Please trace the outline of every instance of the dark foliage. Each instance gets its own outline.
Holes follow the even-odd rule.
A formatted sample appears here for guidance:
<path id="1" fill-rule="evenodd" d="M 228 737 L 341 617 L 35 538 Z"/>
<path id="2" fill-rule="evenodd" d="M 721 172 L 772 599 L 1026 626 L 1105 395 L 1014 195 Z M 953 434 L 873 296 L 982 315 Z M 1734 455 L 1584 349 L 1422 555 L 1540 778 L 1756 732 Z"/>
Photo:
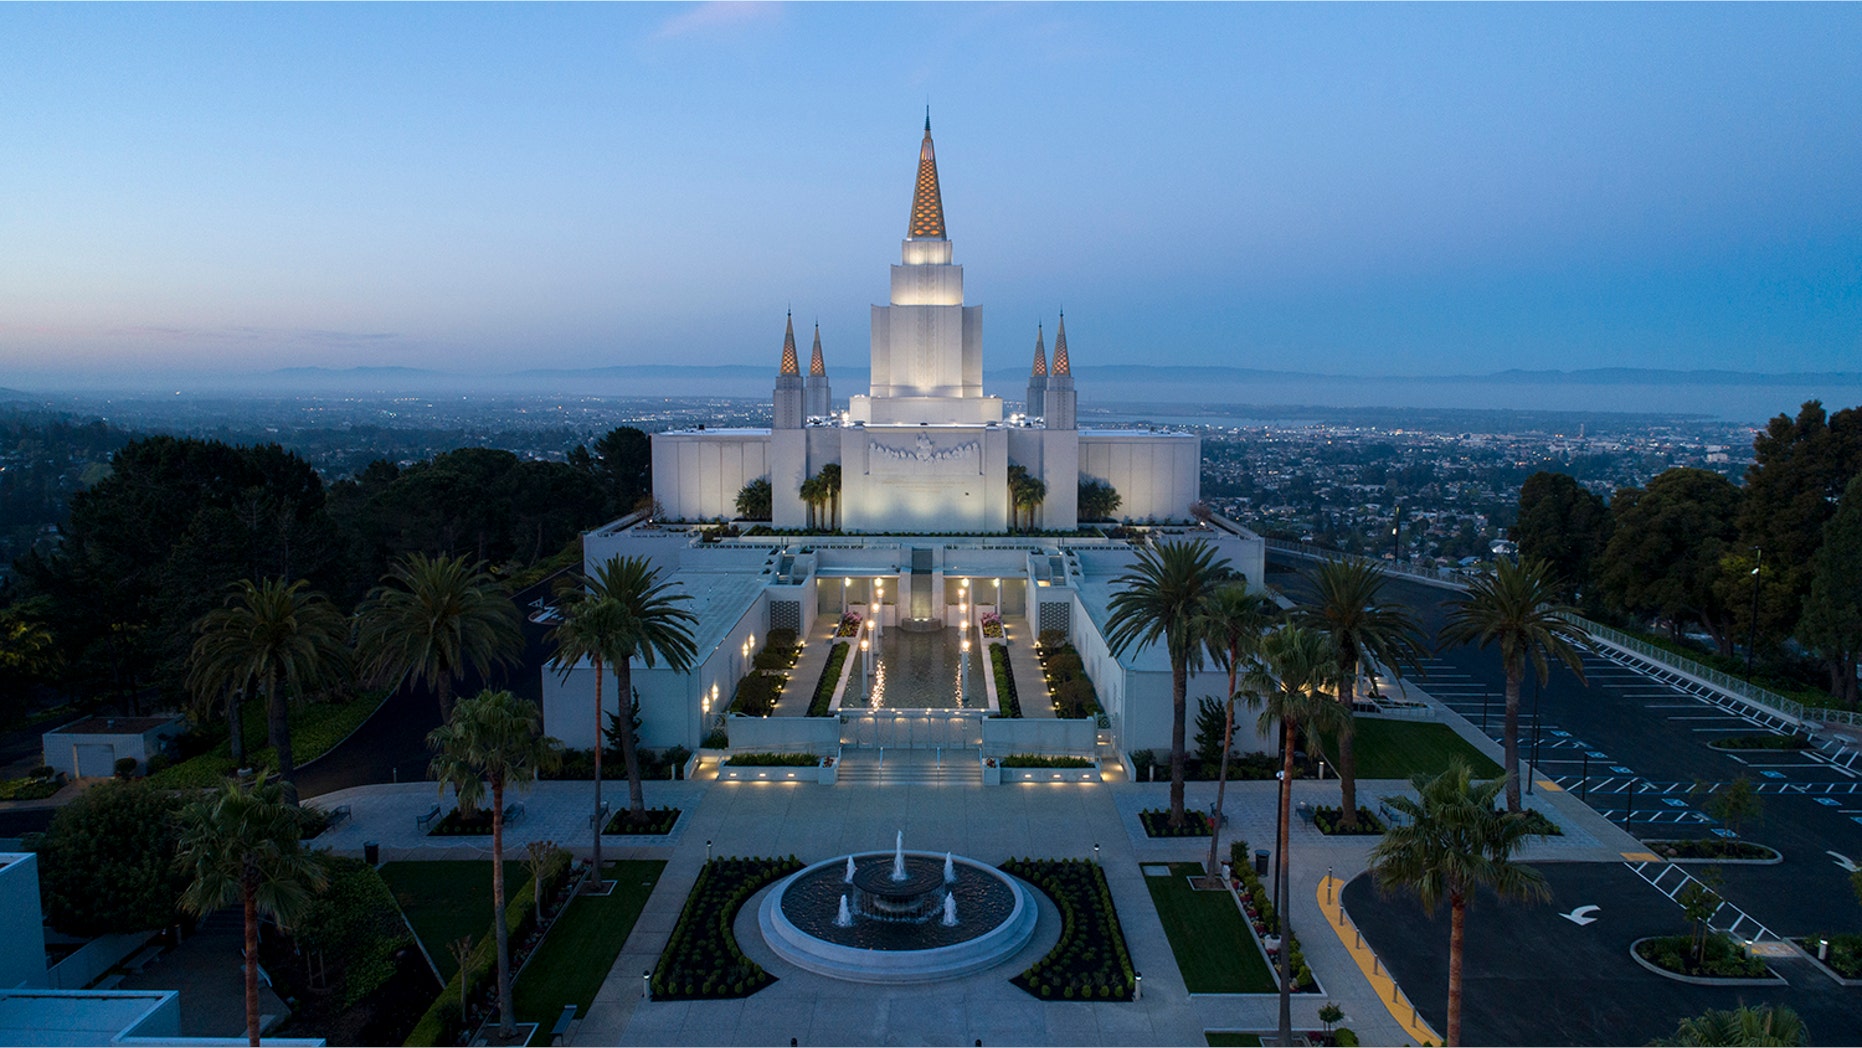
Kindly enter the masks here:
<path id="1" fill-rule="evenodd" d="M 802 867 L 794 855 L 787 858 L 718 858 L 704 864 L 650 980 L 654 1000 L 718 999 L 749 996 L 775 979 L 742 952 L 731 929 L 738 910 L 758 889 Z"/>

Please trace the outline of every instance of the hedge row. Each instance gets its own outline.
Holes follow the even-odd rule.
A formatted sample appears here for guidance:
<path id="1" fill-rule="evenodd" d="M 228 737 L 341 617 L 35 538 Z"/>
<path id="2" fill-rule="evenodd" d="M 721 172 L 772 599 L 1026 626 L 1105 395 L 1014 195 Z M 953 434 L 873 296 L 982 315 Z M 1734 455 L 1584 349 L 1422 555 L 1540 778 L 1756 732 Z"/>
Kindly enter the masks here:
<path id="1" fill-rule="evenodd" d="M 823 671 L 815 689 L 807 715 L 811 717 L 828 717 L 834 690 L 845 662 L 851 650 L 851 644 L 846 642 L 835 642 L 830 649 Z"/>
<path id="2" fill-rule="evenodd" d="M 1251 924 L 1257 937 L 1277 933 L 1274 907 L 1266 888 L 1250 862 L 1248 842 L 1238 838 L 1231 842 L 1230 853 L 1231 872 L 1239 881 Z M 1296 992 L 1316 992 L 1317 985 L 1296 936 L 1289 935 L 1287 943 L 1289 970 L 1293 977 Z M 1278 964 L 1270 964 L 1274 969 L 1278 980 Z"/>
<path id="3" fill-rule="evenodd" d="M 1001 766 L 1007 768 L 1029 768 L 1080 769 L 1092 767 L 1093 763 L 1090 759 L 1076 756 L 1049 756 L 1030 754 L 1014 754 L 1002 759 Z"/>
<path id="4" fill-rule="evenodd" d="M 1040 888 L 1052 899 L 1062 916 L 1061 936 L 1053 950 L 1010 981 L 1032 995 L 1045 1000 L 1132 1000 L 1136 975 L 1102 867 L 1085 859 L 1048 860 L 1012 859 L 1000 868 Z"/>
<path id="5" fill-rule="evenodd" d="M 466 1031 L 461 1012 L 462 987 L 471 986 L 475 999 L 489 993 L 494 996 L 497 958 L 495 924 L 488 924 L 486 931 L 474 946 L 464 965 L 447 984 L 416 1025 L 404 1044 L 421 1048 L 440 1045 L 457 1045 Z M 537 891 L 541 887 L 545 900 L 554 897 L 572 870 L 570 854 L 565 850 L 557 850 L 539 878 L 528 883 L 507 901 L 505 919 L 508 940 L 513 949 L 536 929 Z M 514 969 L 518 958 L 512 957 Z"/>
<path id="6" fill-rule="evenodd" d="M 999 716 L 1019 719 L 1022 715 L 1007 649 L 1000 645 L 990 645 L 992 667 L 995 677 L 1000 708 Z"/>
<path id="7" fill-rule="evenodd" d="M 786 858 L 717 858 L 704 864 L 650 980 L 653 1000 L 723 999 L 749 996 L 775 980 L 770 974 L 741 952 L 731 928 L 741 905 L 765 885 L 801 868 L 802 864 L 792 855 Z"/>
<path id="8" fill-rule="evenodd" d="M 1172 827 L 1169 820 L 1170 812 L 1166 809 L 1142 809 L 1139 814 L 1140 821 L 1148 837 L 1208 837 L 1212 831 L 1208 814 L 1195 809 L 1185 809 L 1183 825 Z"/>

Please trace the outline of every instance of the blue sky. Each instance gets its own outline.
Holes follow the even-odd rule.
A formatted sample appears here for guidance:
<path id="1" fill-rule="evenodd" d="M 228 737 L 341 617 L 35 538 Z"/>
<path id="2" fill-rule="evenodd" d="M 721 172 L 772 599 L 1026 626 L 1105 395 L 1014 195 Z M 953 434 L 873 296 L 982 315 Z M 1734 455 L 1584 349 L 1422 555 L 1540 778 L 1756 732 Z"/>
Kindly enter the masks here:
<path id="1" fill-rule="evenodd" d="M 269 5 L 0 5 L 0 386 L 379 363 L 471 371 L 635 363 L 775 363 L 784 308 L 822 324 L 830 362 L 864 360 L 868 304 L 882 300 L 905 222 L 923 107 L 931 103 L 950 232 L 984 322 L 989 368 L 1026 361 L 1035 323 L 1066 307 L 1075 362 L 1216 364 L 1337 373 L 1424 374 L 1615 366 L 1811 370 L 1862 368 L 1862 5 L 1078 5 L 513 6 Z"/>

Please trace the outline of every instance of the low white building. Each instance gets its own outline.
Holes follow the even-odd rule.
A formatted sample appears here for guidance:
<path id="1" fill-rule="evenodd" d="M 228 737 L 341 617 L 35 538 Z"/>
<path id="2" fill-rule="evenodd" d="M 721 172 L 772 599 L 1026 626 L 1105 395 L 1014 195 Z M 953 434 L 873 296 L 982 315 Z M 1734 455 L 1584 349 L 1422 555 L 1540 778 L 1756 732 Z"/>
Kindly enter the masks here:
<path id="1" fill-rule="evenodd" d="M 181 734 L 185 725 L 181 718 L 172 716 L 148 717 L 116 717 L 94 716 L 80 719 L 44 733 L 42 743 L 45 764 L 72 778 L 105 777 L 114 775 L 116 760 L 130 757 L 136 761 L 138 774 L 146 770 L 149 757 L 162 753 L 168 742 Z"/>

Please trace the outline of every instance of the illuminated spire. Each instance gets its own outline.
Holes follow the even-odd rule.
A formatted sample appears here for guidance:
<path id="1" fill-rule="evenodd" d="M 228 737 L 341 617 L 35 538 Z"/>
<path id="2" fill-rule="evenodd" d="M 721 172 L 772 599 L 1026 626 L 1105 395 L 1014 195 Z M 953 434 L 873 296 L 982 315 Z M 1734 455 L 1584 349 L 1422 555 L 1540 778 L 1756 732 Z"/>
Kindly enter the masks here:
<path id="1" fill-rule="evenodd" d="M 936 164 L 930 128 L 929 110 L 927 105 L 924 137 L 922 143 L 917 178 L 908 227 L 908 239 L 946 239 L 946 233 Z"/>
<path id="2" fill-rule="evenodd" d="M 1048 373 L 1048 369 L 1042 327 L 1038 323 L 1037 328 L 1037 341 L 1034 356 L 1033 366 L 1031 374 L 1035 377 L 1045 377 Z"/>
<path id="3" fill-rule="evenodd" d="M 1063 311 L 1060 316 L 1057 332 L 1052 373 L 1056 375 L 1070 375 L 1070 364 L 1065 332 Z"/>
<path id="4" fill-rule="evenodd" d="M 812 376 L 822 376 L 826 374 L 818 322 L 815 325 L 809 373 Z"/>
<path id="5" fill-rule="evenodd" d="M 780 374 L 787 375 L 800 375 L 798 356 L 793 331 L 792 312 L 788 318 L 783 345 L 780 370 Z"/>

